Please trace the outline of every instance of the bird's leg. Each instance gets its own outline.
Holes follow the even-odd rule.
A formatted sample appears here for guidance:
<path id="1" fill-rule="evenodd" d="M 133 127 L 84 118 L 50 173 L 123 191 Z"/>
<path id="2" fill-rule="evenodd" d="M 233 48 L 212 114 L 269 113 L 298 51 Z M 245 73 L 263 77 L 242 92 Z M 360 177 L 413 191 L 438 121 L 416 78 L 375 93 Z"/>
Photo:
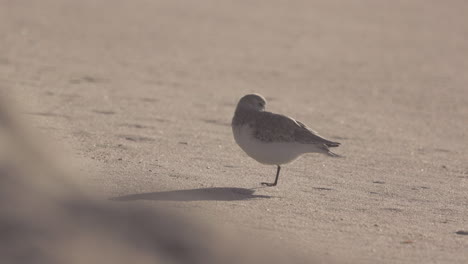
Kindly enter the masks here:
<path id="1" fill-rule="evenodd" d="M 278 181 L 279 176 L 281 167 L 279 166 L 281 165 L 277 165 L 277 172 L 276 176 L 275 181 L 274 183 L 270 183 L 262 182 L 261 184 L 269 187 L 276 186 Z"/>

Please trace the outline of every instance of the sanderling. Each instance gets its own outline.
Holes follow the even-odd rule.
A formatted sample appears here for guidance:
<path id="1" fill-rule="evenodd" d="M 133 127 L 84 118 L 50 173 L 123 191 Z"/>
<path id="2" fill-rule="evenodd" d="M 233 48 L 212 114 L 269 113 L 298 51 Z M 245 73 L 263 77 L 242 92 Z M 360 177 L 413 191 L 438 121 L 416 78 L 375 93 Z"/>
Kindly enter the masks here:
<path id="1" fill-rule="evenodd" d="M 274 183 L 268 183 L 262 182 L 261 185 L 272 186 L 276 186 L 278 182 L 281 166 L 282 165 L 293 161 L 301 155 L 307 153 L 321 153 L 335 157 L 339 156 L 329 150 L 329 147 L 338 147 L 340 143 L 327 140 L 311 129 L 302 123 L 287 116 L 273 113 L 265 111 L 266 101 L 264 97 L 258 94 L 248 94 L 241 98 L 237 106 L 232 122 L 232 129 L 236 143 L 252 158 L 261 163 L 277 166 L 277 171 Z"/>

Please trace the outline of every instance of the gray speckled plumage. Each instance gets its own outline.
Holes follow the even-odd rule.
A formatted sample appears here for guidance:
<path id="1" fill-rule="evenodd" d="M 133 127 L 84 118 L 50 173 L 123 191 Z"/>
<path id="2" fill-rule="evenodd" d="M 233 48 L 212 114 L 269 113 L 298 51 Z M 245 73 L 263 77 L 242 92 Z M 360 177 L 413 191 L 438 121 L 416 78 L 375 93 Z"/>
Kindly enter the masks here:
<path id="1" fill-rule="evenodd" d="M 266 102 L 265 98 L 257 94 L 250 94 L 241 98 L 237 106 L 232 122 L 233 129 L 239 128 L 247 124 L 251 130 L 252 137 L 264 143 L 281 142 L 287 142 L 305 144 L 311 144 L 315 145 L 324 152 L 331 155 L 337 155 L 329 151 L 328 147 L 338 147 L 340 143 L 331 141 L 324 138 L 314 131 L 302 123 L 287 116 L 273 113 L 265 111 Z"/>
<path id="2" fill-rule="evenodd" d="M 265 111 L 261 111 L 237 109 L 233 119 L 232 125 L 235 126 L 249 125 L 252 129 L 254 138 L 264 142 L 294 142 L 306 144 L 323 144 L 329 147 L 334 147 L 339 146 L 340 143 L 327 140 L 319 135 L 314 131 L 302 123 L 298 121 L 286 116 Z"/>

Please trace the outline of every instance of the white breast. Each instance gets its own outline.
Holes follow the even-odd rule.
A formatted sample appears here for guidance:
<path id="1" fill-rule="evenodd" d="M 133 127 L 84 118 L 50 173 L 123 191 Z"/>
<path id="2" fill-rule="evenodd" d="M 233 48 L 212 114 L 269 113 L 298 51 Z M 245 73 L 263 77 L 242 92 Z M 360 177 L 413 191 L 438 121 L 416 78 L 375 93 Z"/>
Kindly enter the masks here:
<path id="1" fill-rule="evenodd" d="M 237 144 L 251 157 L 259 162 L 264 164 L 277 165 L 285 164 L 291 162 L 297 158 L 302 154 L 309 152 L 313 152 L 309 145 L 292 142 L 263 142 L 257 139 L 252 136 L 252 129 L 247 125 L 242 126 L 237 126 L 232 128 L 233 130 L 234 138 Z"/>

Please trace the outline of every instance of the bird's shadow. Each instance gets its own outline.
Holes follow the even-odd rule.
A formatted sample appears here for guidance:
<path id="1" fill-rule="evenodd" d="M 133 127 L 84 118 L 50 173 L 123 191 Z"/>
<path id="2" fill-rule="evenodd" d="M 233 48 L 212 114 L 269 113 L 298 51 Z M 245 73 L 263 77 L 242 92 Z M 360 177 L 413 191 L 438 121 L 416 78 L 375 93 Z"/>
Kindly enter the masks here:
<path id="1" fill-rule="evenodd" d="M 259 198 L 271 198 L 271 196 L 265 195 L 258 195 L 254 194 L 255 190 L 253 189 L 221 187 L 215 187 L 211 188 L 206 188 L 190 189 L 167 191 L 133 194 L 110 198 L 110 200 L 117 201 L 131 201 L 142 200 L 165 201 L 230 201 L 247 200 Z"/>

